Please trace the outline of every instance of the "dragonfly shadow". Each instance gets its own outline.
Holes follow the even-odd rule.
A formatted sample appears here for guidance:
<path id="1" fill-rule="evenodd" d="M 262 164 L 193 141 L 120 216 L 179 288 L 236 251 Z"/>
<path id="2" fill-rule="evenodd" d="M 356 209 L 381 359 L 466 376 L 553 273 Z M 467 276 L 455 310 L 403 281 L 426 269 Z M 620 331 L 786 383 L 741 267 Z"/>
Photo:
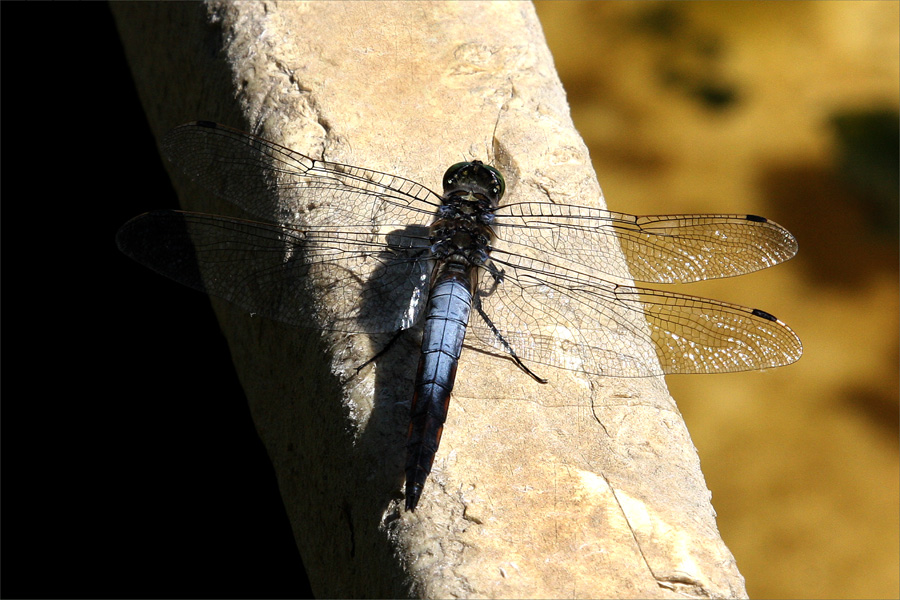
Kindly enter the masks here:
<path id="1" fill-rule="evenodd" d="M 361 331 L 371 335 L 384 334 L 395 334 L 400 331 L 417 327 L 423 317 L 431 278 L 432 262 L 429 258 L 430 243 L 428 226 L 412 225 L 401 229 L 393 230 L 385 236 L 386 243 L 378 245 L 378 250 L 365 256 L 374 265 L 366 281 L 360 282 L 362 289 L 357 318 Z M 348 277 L 354 277 L 353 273 L 348 273 Z"/>
<path id="2" fill-rule="evenodd" d="M 421 326 L 428 295 L 432 264 L 428 259 L 430 243 L 428 226 L 412 225 L 388 233 L 380 249 L 367 257 L 375 265 L 367 279 L 360 282 L 362 291 L 357 318 L 361 332 L 368 338 L 371 355 L 355 368 L 359 378 L 365 377 L 369 369 L 374 370 L 374 394 L 371 413 L 362 436 L 355 448 L 359 455 L 357 464 L 364 467 L 357 476 L 371 478 L 376 464 L 381 465 L 384 476 L 371 497 L 383 499 L 383 511 L 392 497 L 400 499 L 406 456 L 406 440 L 412 391 L 421 349 Z"/>

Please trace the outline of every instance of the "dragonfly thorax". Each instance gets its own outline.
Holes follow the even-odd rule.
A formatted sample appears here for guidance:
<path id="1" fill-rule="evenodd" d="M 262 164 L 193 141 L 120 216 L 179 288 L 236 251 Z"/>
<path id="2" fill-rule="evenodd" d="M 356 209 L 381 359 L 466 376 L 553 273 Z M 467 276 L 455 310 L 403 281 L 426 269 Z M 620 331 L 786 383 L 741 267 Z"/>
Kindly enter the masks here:
<path id="1" fill-rule="evenodd" d="M 437 212 L 437 218 L 431 227 L 431 249 L 433 258 L 439 261 L 456 263 L 467 268 L 486 265 L 489 260 L 489 254 L 494 233 L 491 227 L 495 220 L 494 213 L 505 190 L 504 180 L 497 170 L 478 161 L 456 163 L 448 169 L 444 177 L 444 194 L 441 205 Z"/>
<path id="2" fill-rule="evenodd" d="M 453 219 L 438 219 L 431 228 L 431 251 L 435 259 L 442 261 L 449 260 L 475 266 L 484 264 L 487 260 L 493 233 L 489 225 L 476 222 L 467 218 L 457 218 Z"/>

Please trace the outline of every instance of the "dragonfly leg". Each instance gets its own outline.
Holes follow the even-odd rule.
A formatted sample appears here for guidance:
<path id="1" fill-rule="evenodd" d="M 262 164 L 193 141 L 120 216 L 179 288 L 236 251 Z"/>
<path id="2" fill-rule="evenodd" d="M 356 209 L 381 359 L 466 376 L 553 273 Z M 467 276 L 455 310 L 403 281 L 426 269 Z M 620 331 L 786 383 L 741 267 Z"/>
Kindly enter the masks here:
<path id="1" fill-rule="evenodd" d="M 488 259 L 483 265 L 488 271 L 492 277 L 494 281 L 492 287 L 491 292 L 498 286 L 503 283 L 505 274 L 503 270 L 497 267 L 495 263 Z"/>
<path id="2" fill-rule="evenodd" d="M 539 376 L 529 369 L 517 355 L 513 348 L 508 343 L 489 317 L 484 311 L 481 305 L 478 294 L 473 299 L 473 304 L 476 310 L 509 355 L 511 360 L 521 369 L 539 383 L 546 384 L 548 380 Z"/>
<path id="3" fill-rule="evenodd" d="M 387 353 L 400 338 L 406 330 L 404 329 L 399 329 L 394 333 L 389 341 L 375 354 L 370 358 L 356 368 L 356 372 L 357 376 L 367 365 L 373 363 L 383 355 Z"/>

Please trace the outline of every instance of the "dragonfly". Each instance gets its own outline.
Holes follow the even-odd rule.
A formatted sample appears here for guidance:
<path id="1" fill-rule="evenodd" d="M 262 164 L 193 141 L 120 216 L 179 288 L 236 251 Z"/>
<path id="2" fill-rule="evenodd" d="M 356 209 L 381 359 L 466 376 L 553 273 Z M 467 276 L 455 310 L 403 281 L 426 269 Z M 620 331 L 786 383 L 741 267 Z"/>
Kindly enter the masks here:
<path id="1" fill-rule="evenodd" d="M 162 139 L 163 153 L 191 179 L 254 218 L 248 219 L 174 210 L 152 211 L 129 220 L 117 233 L 118 248 L 134 260 L 175 281 L 230 302 L 246 311 L 296 326 L 352 334 L 387 334 L 417 328 L 422 330 L 422 348 L 412 395 L 406 450 L 405 509 L 416 509 L 438 450 L 463 345 L 507 357 L 537 381 L 544 367 L 607 377 L 649 377 L 681 373 L 720 373 L 772 368 L 796 362 L 803 352 L 800 340 L 788 326 L 766 311 L 682 294 L 634 286 L 633 280 L 666 285 L 741 275 L 779 264 L 797 254 L 797 240 L 782 226 L 756 215 L 698 214 L 638 216 L 588 207 L 522 198 L 502 203 L 507 187 L 500 170 L 476 160 L 457 163 L 446 169 L 440 194 L 410 179 L 364 168 L 316 159 L 248 133 L 214 122 L 198 121 L 175 128 Z M 311 304 L 298 302 L 300 297 L 317 299 Z"/>

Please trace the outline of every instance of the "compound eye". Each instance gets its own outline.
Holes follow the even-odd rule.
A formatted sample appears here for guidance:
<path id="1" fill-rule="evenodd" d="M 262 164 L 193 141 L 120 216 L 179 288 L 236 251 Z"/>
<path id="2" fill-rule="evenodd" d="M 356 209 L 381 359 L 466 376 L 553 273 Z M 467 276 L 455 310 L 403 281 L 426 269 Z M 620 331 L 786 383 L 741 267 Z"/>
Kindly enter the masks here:
<path id="1" fill-rule="evenodd" d="M 501 173 L 497 169 L 493 167 L 488 165 L 483 166 L 493 174 L 496 181 L 496 185 L 492 190 L 498 199 L 504 195 L 505 191 L 505 180 Z"/>
<path id="2" fill-rule="evenodd" d="M 473 163 L 466 161 L 468 162 L 459 162 L 454 164 L 448 168 L 444 175 L 443 180 L 445 185 L 451 185 L 456 178 L 459 171 L 466 167 L 471 165 Z"/>

